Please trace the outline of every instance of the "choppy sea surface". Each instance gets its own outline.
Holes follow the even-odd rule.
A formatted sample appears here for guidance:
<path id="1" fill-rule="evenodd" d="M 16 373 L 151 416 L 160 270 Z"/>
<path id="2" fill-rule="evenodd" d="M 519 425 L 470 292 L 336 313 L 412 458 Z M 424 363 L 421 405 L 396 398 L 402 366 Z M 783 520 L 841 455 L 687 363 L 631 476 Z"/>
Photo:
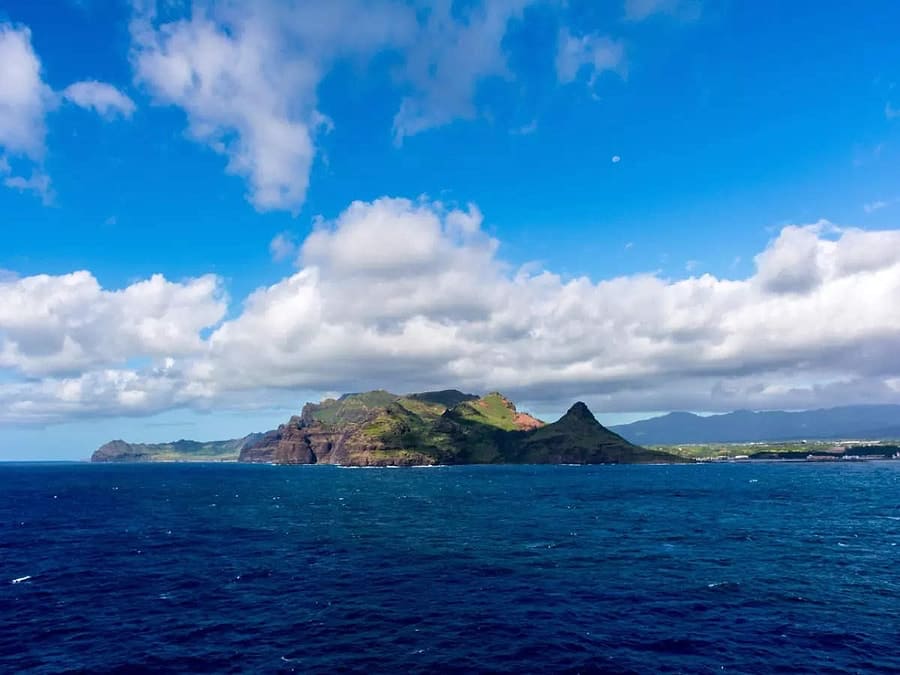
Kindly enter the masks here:
<path id="1" fill-rule="evenodd" d="M 460 467 L 361 470 L 319 466 L 0 464 L 0 671 L 405 672 L 441 671 L 774 672 L 900 672 L 900 461 L 836 465 L 742 464 L 692 466 Z"/>

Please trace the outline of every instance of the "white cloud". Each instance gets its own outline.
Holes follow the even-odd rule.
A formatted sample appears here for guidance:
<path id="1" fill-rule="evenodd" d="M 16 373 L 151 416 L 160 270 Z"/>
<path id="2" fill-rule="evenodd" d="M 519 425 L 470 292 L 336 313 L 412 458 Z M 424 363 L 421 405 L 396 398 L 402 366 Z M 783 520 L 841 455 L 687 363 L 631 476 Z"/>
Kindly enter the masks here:
<path id="1" fill-rule="evenodd" d="M 620 162 L 621 161 L 621 157 L 618 155 L 613 155 L 611 158 L 611 162 L 615 164 Z"/>
<path id="2" fill-rule="evenodd" d="M 83 108 L 92 109 L 104 118 L 111 119 L 118 115 L 127 118 L 133 114 L 136 108 L 135 104 L 128 96 L 112 85 L 96 81 L 80 81 L 70 85 L 62 91 L 63 98 Z"/>
<path id="3" fill-rule="evenodd" d="M 41 160 L 45 152 L 45 138 L 46 134 L 45 115 L 54 102 L 53 91 L 42 81 L 40 61 L 32 48 L 30 30 L 26 27 L 2 23 L 0 27 L 0 62 L 3 66 L 0 82 L 0 146 L 9 154 L 23 156 L 35 161 Z"/>
<path id="4" fill-rule="evenodd" d="M 292 257 L 297 253 L 297 245 L 292 234 L 288 232 L 283 232 L 276 235 L 271 241 L 269 245 L 270 255 L 275 262 L 280 262 Z"/>
<path id="5" fill-rule="evenodd" d="M 51 203 L 53 197 L 50 178 L 41 165 L 46 152 L 46 115 L 57 106 L 59 96 L 43 81 L 41 61 L 31 45 L 31 31 L 26 27 L 0 22 L 0 62 L 3 66 L 0 76 L 0 154 L 0 175 L 4 176 L 4 185 L 17 190 L 36 193 L 46 203 Z M 105 117 L 116 108 L 127 116 L 133 108 L 133 102 L 110 85 L 98 82 L 79 82 L 65 89 L 62 96 L 84 107 L 92 107 Z M 17 159 L 18 168 L 27 169 L 28 178 L 11 165 L 10 157 Z"/>
<path id="6" fill-rule="evenodd" d="M 225 314 L 226 302 L 218 278 L 209 275 L 179 283 L 170 282 L 158 275 L 116 291 L 103 290 L 90 272 L 82 271 L 60 276 L 42 275 L 0 280 L 0 368 L 7 368 L 29 377 L 85 371 L 96 367 L 121 365 L 134 358 L 178 356 L 200 352 L 205 347 L 199 331 L 216 324 Z"/>
<path id="7" fill-rule="evenodd" d="M 231 2 L 194 2 L 189 17 L 160 22 L 154 11 L 156 3 L 149 1 L 132 22 L 132 59 L 136 80 L 147 88 L 158 103 L 178 106 L 186 112 L 189 135 L 227 158 L 227 172 L 243 177 L 248 182 L 248 198 L 259 211 L 286 210 L 296 212 L 304 204 L 310 171 L 317 153 L 317 138 L 331 123 L 318 108 L 317 88 L 338 60 L 364 62 L 379 52 L 391 52 L 398 60 L 391 68 L 394 83 L 404 95 L 393 121 L 394 141 L 458 120 L 476 117 L 478 86 L 489 77 L 510 77 L 502 42 L 509 26 L 533 0 L 496 0 L 468 3 L 380 0 L 333 0 L 327 3 L 235 0 Z"/>
<path id="8" fill-rule="evenodd" d="M 252 19 L 235 26 L 221 25 L 200 10 L 191 18 L 155 27 L 149 16 L 133 21 L 134 52 L 133 59 L 137 79 L 148 86 L 157 101 L 182 107 L 188 116 L 190 134 L 228 158 L 227 171 L 248 178 L 250 201 L 260 210 L 283 209 L 296 210 L 304 200 L 314 153 L 313 136 L 322 116 L 315 108 L 315 89 L 321 74 L 312 62 L 283 63 L 278 37 Z"/>
<path id="9" fill-rule="evenodd" d="M 259 1 L 196 2 L 189 17 L 158 24 L 154 11 L 139 12 L 132 24 L 132 59 L 136 79 L 148 87 L 158 103 L 175 105 L 186 111 L 190 136 L 228 158 L 227 171 L 248 180 L 248 198 L 259 211 L 280 210 L 298 211 L 305 199 L 310 170 L 315 156 L 317 134 L 332 127 L 330 120 L 317 109 L 317 87 L 337 59 L 347 57 L 364 58 L 384 47 L 408 42 L 415 28 L 415 14 L 409 6 L 374 0 L 338 0 L 328 3 Z"/>
<path id="10" fill-rule="evenodd" d="M 765 289 L 777 293 L 795 293 L 804 294 L 815 288 L 824 278 L 824 267 L 820 258 L 823 251 L 819 237 L 820 228 L 788 226 L 782 230 L 778 239 L 768 248 L 756 257 L 757 277 Z"/>
<path id="11" fill-rule="evenodd" d="M 575 81 L 583 71 L 587 72 L 589 85 L 592 88 L 596 80 L 603 72 L 614 72 L 621 76 L 625 74 L 625 54 L 623 41 L 594 33 L 581 36 L 574 35 L 565 28 L 560 31 L 556 61 L 557 78 L 564 84 Z"/>
<path id="12" fill-rule="evenodd" d="M 355 203 L 333 221 L 321 222 L 302 245 L 297 272 L 252 294 L 222 322 L 225 306 L 218 280 L 210 276 L 174 284 L 158 277 L 118 290 L 104 290 L 90 274 L 10 278 L 0 284 L 0 367 L 7 373 L 0 386 L 0 422 L 44 422 L 98 414 L 142 414 L 180 406 L 227 408 L 266 400 L 276 390 L 348 391 L 380 386 L 398 390 L 453 386 L 476 391 L 499 389 L 546 409 L 583 398 L 606 411 L 803 407 L 896 399 L 900 370 L 900 316 L 893 309 L 900 294 L 900 230 L 870 232 L 823 223 L 785 227 L 755 259 L 756 268 L 747 278 L 731 280 L 705 274 L 681 280 L 643 274 L 600 280 L 563 277 L 539 268 L 510 269 L 498 256 L 498 242 L 486 235 L 477 208 L 455 209 L 436 202 L 387 199 Z"/>

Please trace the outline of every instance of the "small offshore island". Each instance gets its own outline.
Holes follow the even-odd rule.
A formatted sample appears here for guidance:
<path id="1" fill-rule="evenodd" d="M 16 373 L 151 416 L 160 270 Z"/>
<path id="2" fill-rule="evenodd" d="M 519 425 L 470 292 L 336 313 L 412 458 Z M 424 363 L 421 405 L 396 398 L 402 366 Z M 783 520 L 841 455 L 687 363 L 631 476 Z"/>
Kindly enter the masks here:
<path id="1" fill-rule="evenodd" d="M 634 444 L 600 424 L 584 403 L 576 402 L 560 420 L 549 424 L 518 410 L 510 400 L 496 392 L 480 397 L 454 390 L 398 395 L 381 390 L 352 394 L 305 405 L 300 415 L 264 434 L 252 434 L 239 439 L 203 443 L 184 440 L 161 444 L 132 444 L 118 439 L 105 444 L 93 453 L 91 462 L 148 462 L 215 461 L 295 465 L 328 464 L 346 466 L 400 466 L 490 464 L 636 464 L 683 463 L 692 461 L 669 452 L 648 449 Z"/>

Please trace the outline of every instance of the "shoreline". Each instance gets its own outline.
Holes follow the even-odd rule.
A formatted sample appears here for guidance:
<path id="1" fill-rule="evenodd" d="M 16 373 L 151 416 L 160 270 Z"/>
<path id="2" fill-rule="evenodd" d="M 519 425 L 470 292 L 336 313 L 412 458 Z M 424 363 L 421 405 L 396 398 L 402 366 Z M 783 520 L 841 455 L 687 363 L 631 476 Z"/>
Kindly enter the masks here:
<path id="1" fill-rule="evenodd" d="M 89 460 L 0 460 L 0 466 L 18 465 L 65 466 L 73 465 L 110 466 L 151 466 L 174 465 L 218 466 L 223 465 L 286 467 L 332 467 L 342 469 L 412 469 L 474 467 L 553 467 L 636 466 L 657 467 L 714 465 L 804 464 L 809 465 L 849 465 L 879 463 L 900 463 L 900 459 L 880 457 L 871 459 L 833 460 L 812 460 L 795 458 L 785 459 L 755 459 L 700 461 L 641 463 L 482 463 L 456 464 L 397 464 L 375 465 L 350 465 L 319 463 L 300 464 L 294 463 L 243 462 L 235 460 L 212 461 L 202 460 L 131 461 L 113 462 L 93 462 Z"/>

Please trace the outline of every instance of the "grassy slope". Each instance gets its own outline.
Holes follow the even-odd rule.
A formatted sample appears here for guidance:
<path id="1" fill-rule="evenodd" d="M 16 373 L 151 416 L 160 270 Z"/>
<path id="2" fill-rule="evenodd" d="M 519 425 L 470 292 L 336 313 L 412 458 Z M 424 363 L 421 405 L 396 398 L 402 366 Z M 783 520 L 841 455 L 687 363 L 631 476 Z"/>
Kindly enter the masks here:
<path id="1" fill-rule="evenodd" d="M 405 398 L 401 398 L 382 409 L 376 416 L 361 427 L 359 436 L 368 445 L 375 448 L 367 451 L 376 458 L 395 458 L 401 462 L 426 463 L 438 463 L 446 456 L 448 445 L 446 438 L 435 432 L 436 427 L 445 408 L 440 405 Z"/>
<path id="2" fill-rule="evenodd" d="M 362 422 L 380 409 L 389 405 L 398 399 L 398 395 L 382 390 L 378 390 L 370 392 L 344 395 L 339 399 L 327 399 L 318 404 L 307 405 L 312 418 L 326 424 L 357 423 Z"/>
<path id="3" fill-rule="evenodd" d="M 498 393 L 494 392 L 479 399 L 462 403 L 454 408 L 455 418 L 465 421 L 480 424 L 507 431 L 513 431 L 518 429 L 516 422 L 516 414 L 508 400 Z"/>
<path id="4" fill-rule="evenodd" d="M 450 389 L 452 390 L 445 390 L 428 392 L 411 394 L 406 397 L 408 399 L 441 405 L 447 408 L 451 408 L 464 402 L 479 399 L 478 395 L 466 394 L 458 390 Z"/>
<path id="5" fill-rule="evenodd" d="M 400 398 L 387 406 L 361 427 L 361 432 L 381 448 L 380 452 L 416 452 L 436 463 L 491 463 L 499 460 L 504 432 L 516 429 L 515 418 L 506 401 L 499 394 L 493 394 L 473 401 L 468 397 L 449 410 L 441 403 L 423 400 L 421 396 Z"/>

